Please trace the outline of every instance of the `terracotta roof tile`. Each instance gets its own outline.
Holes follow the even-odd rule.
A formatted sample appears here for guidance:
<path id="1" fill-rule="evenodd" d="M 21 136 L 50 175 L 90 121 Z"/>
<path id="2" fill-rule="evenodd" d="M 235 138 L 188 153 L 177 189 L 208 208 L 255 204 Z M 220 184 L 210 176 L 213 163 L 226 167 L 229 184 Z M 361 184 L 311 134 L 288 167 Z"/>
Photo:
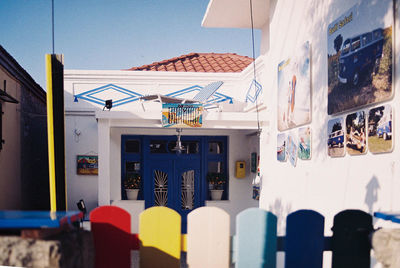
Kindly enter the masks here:
<path id="1" fill-rule="evenodd" d="M 154 63 L 137 67 L 133 67 L 127 70 L 138 71 L 159 71 L 182 72 L 222 72 L 220 73 L 229 72 L 240 72 L 253 62 L 252 58 L 246 56 L 242 56 L 232 53 L 192 53 Z"/>

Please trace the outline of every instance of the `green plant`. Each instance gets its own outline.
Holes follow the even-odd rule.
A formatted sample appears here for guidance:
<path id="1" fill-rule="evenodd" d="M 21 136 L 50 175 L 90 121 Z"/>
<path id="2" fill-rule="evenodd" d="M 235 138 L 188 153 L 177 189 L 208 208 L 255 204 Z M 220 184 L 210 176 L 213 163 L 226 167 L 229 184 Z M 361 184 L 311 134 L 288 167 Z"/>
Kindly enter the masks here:
<path id="1" fill-rule="evenodd" d="M 212 172 L 208 172 L 206 178 L 207 176 L 207 182 L 208 180 L 209 184 L 213 185 L 213 189 L 218 189 L 222 190 L 224 185 L 226 182 L 226 175 L 223 173 Z"/>
<path id="2" fill-rule="evenodd" d="M 130 173 L 132 174 L 127 174 L 126 178 L 124 181 L 124 188 L 127 189 L 140 189 L 141 178 L 140 174 L 136 173 Z"/>

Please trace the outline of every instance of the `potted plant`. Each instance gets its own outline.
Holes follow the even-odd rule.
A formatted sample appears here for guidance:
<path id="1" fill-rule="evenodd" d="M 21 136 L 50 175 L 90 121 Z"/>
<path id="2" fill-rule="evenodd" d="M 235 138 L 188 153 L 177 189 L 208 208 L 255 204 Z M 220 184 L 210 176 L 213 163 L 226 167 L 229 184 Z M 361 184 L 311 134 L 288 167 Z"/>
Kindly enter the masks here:
<path id="1" fill-rule="evenodd" d="M 126 178 L 124 181 L 124 186 L 126 193 L 127 199 L 130 200 L 137 200 L 138 193 L 140 188 L 141 178 L 140 174 L 136 173 L 130 173 L 132 174 L 127 174 Z"/>
<path id="2" fill-rule="evenodd" d="M 226 176 L 224 173 L 212 172 L 208 172 L 207 175 L 207 180 L 209 183 L 210 187 L 211 199 L 214 200 L 221 200 L 224 189 L 224 185 L 226 182 Z"/>

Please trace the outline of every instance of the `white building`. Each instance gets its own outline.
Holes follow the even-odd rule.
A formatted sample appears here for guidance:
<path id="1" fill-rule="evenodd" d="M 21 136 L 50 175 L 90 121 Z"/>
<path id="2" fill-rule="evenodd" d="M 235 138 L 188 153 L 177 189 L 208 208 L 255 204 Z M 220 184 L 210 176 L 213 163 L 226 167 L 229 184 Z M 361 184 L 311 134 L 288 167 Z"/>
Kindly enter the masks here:
<path id="1" fill-rule="evenodd" d="M 269 123 L 267 128 L 263 128 L 260 140 L 260 166 L 263 177 L 261 190 L 260 207 L 269 210 L 278 216 L 279 234 L 284 234 L 286 215 L 299 209 L 313 209 L 325 216 L 326 235 L 331 235 L 334 214 L 346 209 L 360 209 L 371 214 L 377 211 L 400 211 L 400 178 L 400 152 L 397 144 L 400 137 L 396 121 L 400 116 L 399 97 L 400 53 L 399 1 L 371 1 L 341 0 L 329 1 L 253 0 L 254 27 L 262 31 L 260 60 L 264 63 L 258 70 L 261 74 L 264 90 L 263 100 L 267 108 L 266 117 L 262 119 Z M 277 137 L 281 134 L 297 136 L 299 125 L 286 130 L 278 131 L 278 94 L 279 89 L 278 66 L 283 60 L 293 59 L 300 54 L 299 48 L 308 41 L 310 45 L 310 74 L 311 120 L 302 125 L 311 128 L 311 160 L 298 160 L 295 167 L 288 162 L 277 161 Z M 343 154 L 339 157 L 328 156 L 328 135 L 332 130 L 327 128 L 330 120 L 342 117 L 344 121 L 351 113 L 364 112 L 367 119 L 371 109 L 389 104 L 393 109 L 393 122 L 392 151 L 389 147 L 386 153 L 379 153 L 371 144 L 374 138 L 373 131 L 369 130 L 367 140 L 368 149 L 361 154 L 352 151 L 352 144 L 343 147 Z M 328 83 L 342 75 L 340 70 L 328 76 L 328 67 L 335 55 L 350 53 L 354 56 L 370 41 L 362 39 L 361 48 L 356 46 L 356 38 L 367 36 L 377 29 L 383 29 L 387 46 L 392 48 L 392 60 L 388 50 L 384 51 L 375 64 L 383 68 L 383 58 L 392 62 L 392 74 L 367 70 L 355 71 L 347 80 L 347 84 L 328 89 Z M 249 1 L 211 0 L 202 23 L 203 27 L 251 28 Z M 384 84 L 384 90 L 389 93 L 381 98 L 381 87 L 375 83 L 376 75 L 383 77 L 391 76 L 392 88 L 389 83 Z M 343 47 L 334 52 L 333 38 L 342 34 Z M 333 90 L 339 88 L 339 100 L 330 99 Z M 363 60 L 361 56 L 352 58 L 354 65 L 346 68 L 358 68 L 355 62 Z M 346 39 L 351 40 L 351 52 L 346 51 Z M 350 96 L 354 100 L 354 104 L 346 104 L 345 98 Z M 329 107 L 332 103 L 344 105 L 342 108 Z M 382 226 L 387 223 L 377 221 L 375 226 Z M 379 57 L 371 51 L 365 55 L 372 55 Z M 346 91 L 354 90 L 355 94 Z M 368 120 L 365 125 L 371 126 Z M 373 87 L 368 79 L 372 79 Z M 357 81 L 358 77 L 364 81 Z M 362 100 L 363 96 L 369 100 Z"/>
<path id="2" fill-rule="evenodd" d="M 202 54 L 192 53 L 181 57 L 125 71 L 97 71 L 65 70 L 66 153 L 68 208 L 74 208 L 79 199 L 84 199 L 90 210 L 100 205 L 118 205 L 132 214 L 133 232 L 137 232 L 138 214 L 146 208 L 158 204 L 164 204 L 176 210 L 184 216 L 194 208 L 200 206 L 216 206 L 224 209 L 231 214 L 233 224 L 236 214 L 246 208 L 258 206 L 258 201 L 252 199 L 253 188 L 251 184 L 257 173 L 250 171 L 251 153 L 259 153 L 258 125 L 265 126 L 265 122 L 257 121 L 257 110 L 263 110 L 262 103 L 258 103 L 257 107 L 250 101 L 246 102 L 246 97 L 254 97 L 254 87 L 249 90 L 253 78 L 252 59 L 234 54 Z M 161 126 L 161 103 L 152 101 L 142 102 L 138 100 L 139 96 L 154 94 L 170 95 L 190 99 L 206 85 L 217 80 L 224 83 L 208 101 L 218 102 L 218 107 L 210 107 L 204 112 L 202 128 L 185 128 L 181 131 L 183 146 L 190 146 L 189 153 L 176 153 L 173 149 L 177 143 L 176 128 L 166 128 Z M 229 175 L 221 201 L 210 200 L 209 187 L 205 177 L 208 172 L 220 172 Z M 140 174 L 143 178 L 138 200 L 127 200 L 122 182 L 129 172 Z M 98 155 L 98 175 L 85 175 L 77 174 L 77 157 L 83 155 Z M 188 170 L 194 170 L 193 197 L 188 199 L 182 192 L 182 178 Z M 168 191 L 161 196 L 155 180 L 167 175 Z M 245 161 L 245 178 L 235 178 L 236 161 Z M 113 107 L 109 110 L 103 110 L 107 99 L 112 99 Z M 261 70 L 262 62 L 257 60 L 257 65 Z M 171 67 L 175 71 L 166 71 Z"/>

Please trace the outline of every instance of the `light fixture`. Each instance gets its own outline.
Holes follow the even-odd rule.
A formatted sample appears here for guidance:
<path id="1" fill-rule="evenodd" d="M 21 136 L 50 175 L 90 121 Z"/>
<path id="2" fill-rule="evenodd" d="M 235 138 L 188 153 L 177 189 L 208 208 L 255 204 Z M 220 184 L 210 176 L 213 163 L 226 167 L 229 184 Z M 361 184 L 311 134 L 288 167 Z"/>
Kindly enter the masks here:
<path id="1" fill-rule="evenodd" d="M 175 151 L 180 154 L 181 153 L 183 152 L 181 151 L 186 151 L 186 149 L 183 145 L 182 147 L 181 138 L 181 134 L 182 130 L 182 129 L 180 128 L 176 129 L 176 130 L 178 134 L 177 135 L 177 141 L 175 147 L 170 150 Z"/>
<path id="2" fill-rule="evenodd" d="M 105 102 L 105 106 L 103 108 L 103 112 L 106 107 L 108 110 L 111 110 L 112 106 L 112 99 L 107 100 Z"/>

